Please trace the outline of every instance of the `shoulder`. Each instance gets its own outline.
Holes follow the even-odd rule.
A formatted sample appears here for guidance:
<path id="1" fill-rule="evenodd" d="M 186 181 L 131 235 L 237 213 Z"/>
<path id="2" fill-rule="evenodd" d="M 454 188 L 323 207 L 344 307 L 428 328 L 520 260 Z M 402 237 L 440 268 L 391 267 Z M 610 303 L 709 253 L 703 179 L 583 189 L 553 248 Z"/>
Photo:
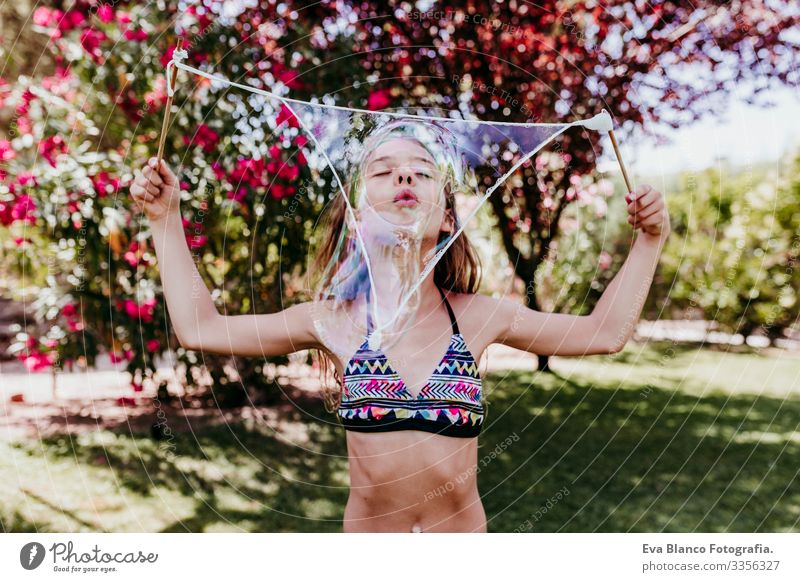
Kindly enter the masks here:
<path id="1" fill-rule="evenodd" d="M 496 316 L 501 312 L 504 314 L 510 310 L 515 309 L 519 304 L 515 301 L 502 297 L 499 298 L 480 293 L 460 293 L 447 291 L 447 296 L 455 311 L 457 305 L 467 317 L 478 315 L 474 312 L 482 313 L 488 316 Z"/>
<path id="2" fill-rule="evenodd" d="M 447 292 L 448 299 L 452 306 L 454 313 L 462 328 L 472 329 L 474 334 L 479 334 L 485 337 L 488 343 L 493 343 L 497 337 L 501 336 L 513 320 L 517 311 L 522 306 L 519 302 L 503 297 L 495 297 L 484 294 L 456 293 Z"/>

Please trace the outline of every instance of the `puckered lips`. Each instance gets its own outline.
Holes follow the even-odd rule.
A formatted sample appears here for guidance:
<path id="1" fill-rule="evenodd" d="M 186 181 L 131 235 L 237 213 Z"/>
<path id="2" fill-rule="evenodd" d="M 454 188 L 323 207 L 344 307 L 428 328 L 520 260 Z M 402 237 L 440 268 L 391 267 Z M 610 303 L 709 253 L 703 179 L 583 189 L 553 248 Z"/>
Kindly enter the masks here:
<path id="1" fill-rule="evenodd" d="M 395 196 L 393 201 L 397 205 L 401 207 L 409 207 L 413 208 L 419 204 L 419 200 L 415 193 L 411 190 L 406 188 L 407 189 L 400 190 Z"/>

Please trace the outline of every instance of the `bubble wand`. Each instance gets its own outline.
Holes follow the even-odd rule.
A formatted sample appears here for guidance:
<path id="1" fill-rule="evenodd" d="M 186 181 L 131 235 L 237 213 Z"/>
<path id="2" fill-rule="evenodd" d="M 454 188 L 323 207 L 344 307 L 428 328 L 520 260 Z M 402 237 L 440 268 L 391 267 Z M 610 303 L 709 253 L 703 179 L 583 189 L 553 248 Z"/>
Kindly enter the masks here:
<path id="1" fill-rule="evenodd" d="M 164 144 L 169 123 L 170 116 L 174 93 L 174 87 L 177 76 L 177 69 L 171 60 L 167 67 L 167 100 L 164 113 L 157 155 L 157 163 L 156 168 L 160 167 L 163 155 Z M 176 52 L 179 53 L 179 59 L 182 55 L 185 59 L 186 51 L 182 50 L 182 39 L 179 39 L 173 54 L 173 59 Z"/>

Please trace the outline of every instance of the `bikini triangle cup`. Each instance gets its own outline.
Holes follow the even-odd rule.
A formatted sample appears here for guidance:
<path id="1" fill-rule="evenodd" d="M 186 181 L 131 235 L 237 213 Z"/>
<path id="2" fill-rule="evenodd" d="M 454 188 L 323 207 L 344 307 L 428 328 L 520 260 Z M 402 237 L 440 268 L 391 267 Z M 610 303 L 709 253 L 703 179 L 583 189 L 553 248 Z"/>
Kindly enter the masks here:
<path id="1" fill-rule="evenodd" d="M 421 400 L 431 379 L 447 360 L 454 350 L 454 344 L 458 344 L 458 351 L 462 352 L 470 361 L 469 365 L 474 365 L 473 370 L 477 375 L 477 362 L 471 352 L 467 347 L 461 335 L 455 315 L 443 289 L 437 285 L 450 319 L 451 331 L 450 339 L 444 353 L 435 366 L 433 372 L 426 377 L 422 387 L 416 397 L 411 392 L 409 386 L 402 377 L 396 367 L 390 362 L 388 357 L 381 347 L 371 348 L 366 339 L 351 358 L 345 363 L 345 374 L 352 366 L 356 357 L 364 357 L 363 350 L 366 344 L 372 356 L 376 356 L 385 362 L 385 373 L 395 376 L 401 385 L 401 389 L 411 400 Z M 367 336 L 368 338 L 372 329 L 371 313 L 367 310 Z M 369 302 L 369 292 L 366 296 Z"/>
<path id="2" fill-rule="evenodd" d="M 485 422 L 486 406 L 483 397 L 482 382 L 475 359 L 463 340 L 452 308 L 442 288 L 437 286 L 447 309 L 451 324 L 451 337 L 444 354 L 426 379 L 418 394 L 414 395 L 382 349 L 370 350 L 366 339 L 345 365 L 342 396 L 336 414 L 346 430 L 364 432 L 386 432 L 402 430 L 424 431 L 450 437 L 472 438 L 479 435 Z M 367 330 L 371 329 L 367 310 Z"/>
<path id="3" fill-rule="evenodd" d="M 167 65 L 166 75 L 168 96 L 175 95 L 171 80 L 172 69 L 177 68 L 209 80 L 212 90 L 230 86 L 267 98 L 258 108 L 261 123 L 277 134 L 312 140 L 315 147 L 308 154 L 306 161 L 320 174 L 329 167 L 338 196 L 344 199 L 346 217 L 337 247 L 339 254 L 333 257 L 327 269 L 332 274 L 325 286 L 315 289 L 315 298 L 320 301 L 333 298 L 337 305 L 353 298 L 352 294 L 365 286 L 359 279 L 366 278 L 373 294 L 375 289 L 375 263 L 355 215 L 358 201 L 350 198 L 355 194 L 346 187 L 354 169 L 354 160 L 360 159 L 366 137 L 377 128 L 401 120 L 434 128 L 437 135 L 447 136 L 441 147 L 456 151 L 457 160 L 450 159 L 449 168 L 459 166 L 455 174 L 462 204 L 469 209 L 465 218 L 446 236 L 441 237 L 432 253 L 424 260 L 417 276 L 403 283 L 391 314 L 384 319 L 373 301 L 372 306 L 375 329 L 369 336 L 369 348 L 376 349 L 383 344 L 383 331 L 396 328 L 407 315 L 407 305 L 425 279 L 493 193 L 507 181 L 512 188 L 522 188 L 520 180 L 510 180 L 517 170 L 546 145 L 569 128 L 579 126 L 598 132 L 613 132 L 612 118 L 605 109 L 591 118 L 565 123 L 516 123 L 367 110 L 333 105 L 327 95 L 324 103 L 298 100 L 232 81 L 221 76 L 184 64 L 188 54 L 185 50 L 176 49 Z M 345 353 L 343 346 L 353 345 L 353 338 L 344 337 L 332 319 L 314 324 L 332 345 L 341 338 L 341 346 L 330 345 L 333 352 Z M 248 133 L 238 136 L 240 147 L 251 147 L 258 152 L 264 134 L 253 135 L 251 126 Z M 449 115 L 462 116 L 461 112 L 448 111 Z"/>

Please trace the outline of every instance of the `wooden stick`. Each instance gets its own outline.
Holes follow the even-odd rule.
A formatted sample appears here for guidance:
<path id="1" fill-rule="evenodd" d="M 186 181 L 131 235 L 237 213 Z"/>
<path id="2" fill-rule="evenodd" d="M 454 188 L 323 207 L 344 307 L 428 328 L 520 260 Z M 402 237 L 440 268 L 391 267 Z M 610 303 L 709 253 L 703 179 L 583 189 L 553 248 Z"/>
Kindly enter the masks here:
<path id="1" fill-rule="evenodd" d="M 630 181 L 624 164 L 622 158 L 617 141 L 614 134 L 613 130 L 609 130 L 608 134 L 609 133 L 616 156 L 621 169 L 622 173 L 628 192 L 633 192 L 633 188 Z"/>
<path id="2" fill-rule="evenodd" d="M 163 152 L 166 135 L 168 129 L 172 103 L 173 101 L 173 96 L 168 95 L 162 124 L 157 156 L 157 169 L 160 165 L 163 156 Z M 177 76 L 178 68 L 174 66 L 172 72 L 170 85 L 174 90 Z M 180 50 L 182 45 L 182 39 L 179 39 L 175 50 Z"/>

